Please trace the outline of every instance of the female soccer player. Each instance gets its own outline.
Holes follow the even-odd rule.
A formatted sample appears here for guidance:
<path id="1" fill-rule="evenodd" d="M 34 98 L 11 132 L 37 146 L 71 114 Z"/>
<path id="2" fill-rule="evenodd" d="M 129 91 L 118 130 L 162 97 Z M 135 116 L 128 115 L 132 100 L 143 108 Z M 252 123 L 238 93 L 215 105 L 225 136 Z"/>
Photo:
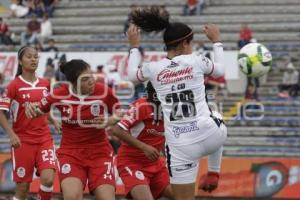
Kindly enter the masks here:
<path id="1" fill-rule="evenodd" d="M 119 174 L 123 181 L 125 186 L 125 192 L 127 197 L 131 197 L 135 200 L 151 200 L 156 199 L 162 196 L 168 197 L 172 200 L 172 193 L 170 184 L 168 171 L 165 164 L 165 159 L 159 155 L 164 145 L 165 140 L 163 135 L 164 130 L 160 106 L 160 103 L 156 97 L 156 93 L 150 81 L 148 82 L 146 90 L 147 90 L 147 98 L 144 97 L 137 100 L 133 103 L 130 109 L 117 125 L 115 125 L 112 129 L 113 134 L 125 142 L 119 149 L 118 153 L 117 162 Z"/>
<path id="2" fill-rule="evenodd" d="M 132 23 L 128 31 L 128 39 L 131 47 L 128 66 L 128 79 L 132 81 L 143 81 L 150 80 L 155 88 L 162 106 L 165 130 L 167 159 L 173 192 L 176 200 L 187 200 L 194 199 L 195 183 L 198 170 L 199 159 L 204 156 L 209 155 L 208 162 L 208 178 L 202 188 L 207 191 L 211 191 L 216 188 L 220 169 L 222 153 L 222 146 L 226 138 L 227 132 L 226 128 L 219 117 L 213 115 L 207 104 L 205 96 L 204 75 L 211 75 L 216 77 L 224 75 L 224 68 L 222 64 L 223 48 L 220 42 L 220 35 L 218 27 L 212 24 L 205 25 L 204 31 L 209 40 L 213 42 L 214 58 L 215 63 L 202 56 L 192 54 L 192 45 L 193 33 L 192 29 L 185 24 L 181 23 L 169 23 L 169 14 L 165 11 L 155 7 L 135 10 L 131 15 Z M 139 66 L 140 62 L 141 56 L 137 48 L 140 46 L 140 29 L 146 32 L 159 31 L 163 31 L 163 38 L 168 57 L 156 62 L 152 62 Z"/>
<path id="3" fill-rule="evenodd" d="M 105 129 L 98 125 L 102 122 L 106 121 L 107 115 L 113 113 L 114 108 L 118 108 L 118 101 L 113 95 L 111 89 L 100 83 L 96 83 L 89 65 L 82 60 L 71 60 L 61 66 L 61 70 L 64 74 L 69 84 L 63 84 L 53 90 L 50 95 L 42 99 L 39 108 L 31 104 L 27 105 L 26 114 L 29 117 L 34 117 L 41 113 L 49 112 L 54 105 L 61 113 L 62 125 L 62 138 L 60 147 L 57 152 L 60 169 L 59 172 L 60 181 L 64 199 L 69 200 L 78 200 L 83 198 L 83 192 L 86 185 L 88 185 L 89 191 L 95 195 L 96 199 L 105 200 L 110 200 L 115 199 L 115 182 L 113 166 L 113 151 L 105 133 Z"/>
<path id="4" fill-rule="evenodd" d="M 36 76 L 35 72 L 38 66 L 38 53 L 33 47 L 25 46 L 18 51 L 18 71 L 14 80 L 8 85 L 6 90 L 0 100 L 0 124 L 8 135 L 12 146 L 11 155 L 12 153 L 13 169 L 13 179 L 16 183 L 16 190 L 14 200 L 22 200 L 26 199 L 35 168 L 40 175 L 41 184 L 40 189 L 38 194 L 42 200 L 50 200 L 52 195 L 54 174 L 56 166 L 55 153 L 52 139 L 48 125 L 47 114 L 34 119 L 28 119 L 25 115 L 25 104 L 29 102 L 36 103 L 48 94 L 49 82 Z M 9 111 L 11 107 L 14 108 L 13 113 L 13 128 L 10 127 L 5 115 L 3 111 Z"/>

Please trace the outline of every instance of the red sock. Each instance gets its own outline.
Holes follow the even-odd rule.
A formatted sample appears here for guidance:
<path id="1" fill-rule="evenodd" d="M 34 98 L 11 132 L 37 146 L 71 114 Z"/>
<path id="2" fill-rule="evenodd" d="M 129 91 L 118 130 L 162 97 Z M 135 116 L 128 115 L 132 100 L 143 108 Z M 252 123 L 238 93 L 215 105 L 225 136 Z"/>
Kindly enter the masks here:
<path id="1" fill-rule="evenodd" d="M 38 200 L 50 200 L 52 196 L 53 187 L 47 187 L 43 185 L 41 185 L 38 193 Z"/>

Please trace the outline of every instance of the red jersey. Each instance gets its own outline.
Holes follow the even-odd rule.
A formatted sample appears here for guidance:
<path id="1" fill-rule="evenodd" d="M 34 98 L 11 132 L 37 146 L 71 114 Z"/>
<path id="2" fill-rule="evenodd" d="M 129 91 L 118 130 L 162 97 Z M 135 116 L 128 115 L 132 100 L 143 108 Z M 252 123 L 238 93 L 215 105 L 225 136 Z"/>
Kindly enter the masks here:
<path id="1" fill-rule="evenodd" d="M 118 124 L 121 128 L 125 130 L 130 132 L 132 136 L 145 143 L 154 147 L 160 151 L 163 147 L 165 140 L 163 133 L 164 133 L 164 127 L 162 119 L 157 123 L 155 123 L 153 118 L 154 114 L 154 110 L 152 105 L 148 103 L 147 98 L 140 98 L 132 104 L 132 106 L 128 112 L 124 116 Z M 126 161 L 131 160 L 139 162 L 141 161 L 146 162 L 152 162 L 145 155 L 141 150 L 131 146 L 126 143 L 122 143 L 122 144 L 118 151 L 118 161 Z"/>
<path id="2" fill-rule="evenodd" d="M 48 125 L 48 117 L 49 116 L 45 115 L 32 119 L 27 118 L 25 114 L 25 103 L 30 102 L 34 102 L 39 103 L 43 97 L 47 96 L 48 92 L 49 84 L 48 80 L 39 78 L 33 83 L 31 83 L 23 79 L 22 76 L 18 76 L 9 84 L 0 99 L 0 109 L 8 111 L 11 109 L 13 114 L 13 128 L 14 132 L 18 135 L 21 141 L 32 144 L 39 144 L 52 139 Z"/>
<path id="3" fill-rule="evenodd" d="M 88 147 L 97 148 L 111 148 L 108 141 L 104 128 L 96 128 L 95 119 L 100 116 L 112 114 L 114 108 L 118 108 L 118 99 L 113 95 L 112 90 L 105 85 L 96 82 L 93 94 L 86 96 L 79 96 L 73 93 L 69 88 L 67 84 L 64 84 L 53 90 L 50 95 L 41 100 L 41 110 L 44 112 L 48 112 L 51 110 L 51 106 L 55 106 L 60 111 L 62 123 L 62 134 L 61 147 L 64 148 L 90 148 Z M 103 153 L 107 153 L 105 149 Z"/>

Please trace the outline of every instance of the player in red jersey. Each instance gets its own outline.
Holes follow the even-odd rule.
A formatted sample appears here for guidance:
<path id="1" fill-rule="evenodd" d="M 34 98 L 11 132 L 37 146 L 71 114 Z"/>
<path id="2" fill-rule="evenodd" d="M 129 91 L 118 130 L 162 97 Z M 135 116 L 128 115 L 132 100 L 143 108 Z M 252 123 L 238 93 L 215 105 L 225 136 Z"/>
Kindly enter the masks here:
<path id="1" fill-rule="evenodd" d="M 43 200 L 49 200 L 52 195 L 54 174 L 56 165 L 53 142 L 48 125 L 47 114 L 34 119 L 28 119 L 25 115 L 25 104 L 28 102 L 39 102 L 41 98 L 47 95 L 49 86 L 49 82 L 47 80 L 39 78 L 34 74 L 38 66 L 38 53 L 33 47 L 25 46 L 18 51 L 18 61 L 19 59 L 18 71 L 15 78 L 7 87 L 0 100 L 0 125 L 8 135 L 12 146 L 11 155 L 12 153 L 13 171 L 13 179 L 16 183 L 16 188 L 14 200 L 21 200 L 26 199 L 35 168 L 37 168 L 37 172 L 40 174 L 41 182 L 39 193 L 39 198 Z M 3 111 L 13 111 L 13 127 L 11 128 Z"/>
<path id="2" fill-rule="evenodd" d="M 41 112 L 47 112 L 52 111 L 51 107 L 54 106 L 60 111 L 62 123 L 62 136 L 61 145 L 57 152 L 59 165 L 60 166 L 59 175 L 64 199 L 71 200 L 82 199 L 85 186 L 88 185 L 89 191 L 95 195 L 96 199 L 107 200 L 115 199 L 115 179 L 113 167 L 113 151 L 105 132 L 104 126 L 98 126 L 107 119 L 109 114 L 113 114 L 113 110 L 118 107 L 118 101 L 114 96 L 110 88 L 101 83 L 96 83 L 91 71 L 90 66 L 82 60 L 72 60 L 61 66 L 61 71 L 65 74 L 67 81 L 71 84 L 62 84 L 51 92 L 51 94 L 41 100 L 41 107 L 36 107 L 31 104 L 27 106 L 27 117 L 33 117 Z"/>
<path id="3" fill-rule="evenodd" d="M 160 157 L 160 151 L 163 149 L 165 140 L 163 133 L 164 133 L 164 127 L 161 114 L 160 103 L 156 97 L 156 93 L 150 81 L 149 83 L 148 81 L 147 90 L 148 98 L 143 97 L 134 102 L 130 110 L 123 117 L 119 123 L 112 128 L 113 134 L 125 142 L 121 146 L 118 152 L 117 163 L 119 173 L 125 185 L 125 192 L 127 197 L 131 197 L 136 200 L 143 199 L 151 200 L 164 196 L 172 199 L 172 194 L 168 172 L 166 165 L 165 158 Z"/>

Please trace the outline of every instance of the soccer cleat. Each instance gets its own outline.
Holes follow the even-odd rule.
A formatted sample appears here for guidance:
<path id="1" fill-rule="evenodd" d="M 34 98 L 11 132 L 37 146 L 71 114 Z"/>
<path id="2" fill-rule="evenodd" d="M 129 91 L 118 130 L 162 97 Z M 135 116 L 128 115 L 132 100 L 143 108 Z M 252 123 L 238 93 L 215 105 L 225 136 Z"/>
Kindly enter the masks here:
<path id="1" fill-rule="evenodd" d="M 204 181 L 200 184 L 199 189 L 203 189 L 202 190 L 210 193 L 211 192 L 217 188 L 218 187 L 219 173 L 215 172 L 208 172 L 205 178 L 204 177 Z"/>

